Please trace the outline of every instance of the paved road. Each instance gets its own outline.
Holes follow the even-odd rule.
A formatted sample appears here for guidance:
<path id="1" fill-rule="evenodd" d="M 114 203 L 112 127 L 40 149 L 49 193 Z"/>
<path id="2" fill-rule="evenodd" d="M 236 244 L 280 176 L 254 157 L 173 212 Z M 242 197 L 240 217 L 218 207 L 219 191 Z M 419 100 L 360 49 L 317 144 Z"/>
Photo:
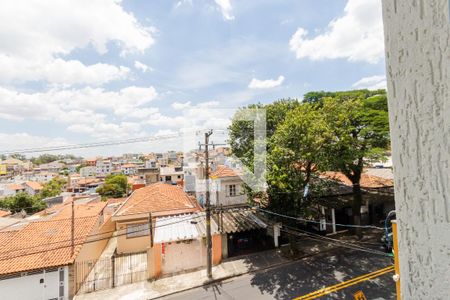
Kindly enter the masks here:
<path id="1" fill-rule="evenodd" d="M 392 264 L 389 258 L 363 252 L 341 248 L 328 253 L 324 253 L 280 267 L 241 276 L 212 285 L 161 298 L 166 300 L 185 299 L 242 299 L 246 300 L 261 299 L 274 299 L 281 300 L 294 298 L 337 283 L 346 280 L 377 270 Z M 375 279 L 358 284 L 332 294 L 321 297 L 320 299 L 354 299 L 352 294 L 361 289 L 368 299 L 395 299 L 395 285 L 392 279 L 392 272 Z"/>

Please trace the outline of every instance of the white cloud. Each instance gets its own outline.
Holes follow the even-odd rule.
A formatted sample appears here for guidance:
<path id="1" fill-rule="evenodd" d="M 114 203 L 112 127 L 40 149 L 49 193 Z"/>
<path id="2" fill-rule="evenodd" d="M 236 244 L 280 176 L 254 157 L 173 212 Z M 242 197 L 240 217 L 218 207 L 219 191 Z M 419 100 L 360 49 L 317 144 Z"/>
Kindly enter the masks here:
<path id="1" fill-rule="evenodd" d="M 308 32 L 305 28 L 299 28 L 292 37 L 289 43 L 291 51 L 295 52 L 297 58 L 308 58 L 316 60 L 344 58 L 350 61 L 365 61 L 371 63 L 378 63 L 384 56 L 384 42 L 382 18 L 381 7 L 381 1 L 377 0 L 348 0 L 342 17 L 335 19 L 329 23 L 328 27 L 325 32 L 309 39 L 307 38 Z"/>
<path id="2" fill-rule="evenodd" d="M 233 14 L 232 13 L 232 6 L 230 0 L 215 0 L 215 3 L 218 5 L 225 20 L 232 20 L 235 18 Z"/>
<path id="3" fill-rule="evenodd" d="M 176 110 L 180 110 L 191 107 L 191 101 L 188 101 L 184 103 L 178 102 L 176 102 L 172 103 L 171 107 Z"/>
<path id="4" fill-rule="evenodd" d="M 140 133 L 139 122 L 158 112 L 158 108 L 148 107 L 149 103 L 158 95 L 153 87 L 141 87 L 131 86 L 117 91 L 107 91 L 102 88 L 62 89 L 54 88 L 45 92 L 25 93 L 0 87 L 0 103 L 1 111 L 0 118 L 16 121 L 25 120 L 43 120 L 55 122 L 67 125 L 67 129 L 74 132 L 85 133 L 95 137 L 107 136 L 112 137 L 125 137 L 130 134 L 136 135 Z M 131 119 L 135 122 L 126 121 Z"/>
<path id="5" fill-rule="evenodd" d="M 98 63 L 87 66 L 77 60 L 65 60 L 58 58 L 49 61 L 33 60 L 29 60 L 5 55 L 0 53 L 0 64 L 2 67 L 2 72 L 0 72 L 0 82 L 7 83 L 18 83 L 30 81 L 45 81 L 54 84 L 70 85 L 77 84 L 83 84 L 100 85 L 109 81 L 122 79 L 127 77 L 129 73 L 129 68 L 121 66 L 118 67 L 113 65 Z"/>
<path id="6" fill-rule="evenodd" d="M 285 79 L 284 76 L 281 75 L 276 79 L 261 80 L 254 78 L 252 79 L 248 86 L 249 88 L 254 89 L 267 89 L 276 87 L 281 85 Z"/>
<path id="7" fill-rule="evenodd" d="M 68 145 L 69 144 L 66 139 L 62 138 L 52 138 L 40 136 L 36 136 L 28 134 L 23 132 L 10 134 L 0 132 L 0 146 L 1 152 L 5 152 L 18 149 L 24 149 L 40 147 L 51 147 Z"/>
<path id="8" fill-rule="evenodd" d="M 382 89 L 386 89 L 387 84 L 386 77 L 385 75 L 375 75 L 377 76 L 365 77 L 363 78 L 353 84 L 352 87 L 358 89 L 366 89 L 373 90 Z"/>
<path id="9" fill-rule="evenodd" d="M 139 61 L 135 61 L 134 63 L 134 67 L 139 70 L 143 72 L 144 73 L 148 71 L 152 71 L 155 70 L 151 67 Z"/>
<path id="10" fill-rule="evenodd" d="M 0 82 L 9 83 L 44 80 L 50 83 L 80 84 L 101 84 L 112 80 L 121 79 L 128 74 L 128 68 L 101 63 L 86 65 L 77 60 L 65 60 L 64 57 L 77 49 L 83 49 L 91 47 L 100 54 L 108 52 L 108 43 L 115 43 L 121 51 L 122 56 L 132 52 L 143 52 L 154 44 L 153 29 L 142 26 L 133 15 L 124 11 L 119 1 L 83 0 L 78 1 L 62 0 L 32 0 L 24 2 L 10 1 L 0 1 L 0 16 L 2 23 L 0 30 L 0 62 L 2 66 Z"/>

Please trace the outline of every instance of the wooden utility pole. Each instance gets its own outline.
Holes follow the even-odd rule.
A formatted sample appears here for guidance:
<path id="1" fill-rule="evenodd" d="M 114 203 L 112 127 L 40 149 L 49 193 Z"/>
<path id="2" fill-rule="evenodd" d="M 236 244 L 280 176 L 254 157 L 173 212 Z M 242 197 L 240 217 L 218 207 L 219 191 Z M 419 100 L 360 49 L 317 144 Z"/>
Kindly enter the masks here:
<path id="1" fill-rule="evenodd" d="M 209 138 L 212 134 L 212 130 L 205 133 L 205 175 L 206 197 L 206 204 L 205 202 L 206 210 L 206 232 L 207 254 L 207 275 L 208 279 L 212 279 L 212 248 L 211 225 L 211 217 L 210 202 L 209 179 L 209 150 L 208 146 L 209 142 Z"/>
<path id="2" fill-rule="evenodd" d="M 72 199 L 71 208 L 71 257 L 73 257 L 74 253 L 74 227 L 75 223 L 74 214 L 74 199 Z"/>

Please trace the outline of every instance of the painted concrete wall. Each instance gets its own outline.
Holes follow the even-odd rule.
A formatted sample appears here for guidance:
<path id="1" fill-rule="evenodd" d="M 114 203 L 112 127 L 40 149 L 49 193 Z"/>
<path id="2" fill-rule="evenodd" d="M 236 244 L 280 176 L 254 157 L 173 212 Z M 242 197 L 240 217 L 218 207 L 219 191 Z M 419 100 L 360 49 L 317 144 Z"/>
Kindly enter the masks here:
<path id="1" fill-rule="evenodd" d="M 386 49 L 389 103 L 395 184 L 395 195 L 399 232 L 400 274 L 402 299 L 448 299 L 450 292 L 450 181 L 449 173 L 450 143 L 450 38 L 449 0 L 383 0 L 383 13 Z"/>
<path id="2" fill-rule="evenodd" d="M 128 253 L 134 253 L 146 251 L 150 246 L 150 239 L 149 235 L 137 237 L 127 237 L 126 230 L 127 224 L 140 224 L 149 223 L 141 220 L 133 222 L 125 223 L 121 223 L 117 222 L 116 230 L 118 235 L 117 240 L 117 253 L 121 254 Z"/>
<path id="3" fill-rule="evenodd" d="M 59 278 L 60 272 L 58 270 L 52 271 L 42 272 L 38 274 L 25 275 L 21 277 L 16 277 L 8 279 L 0 280 L 0 288 L 1 294 L 0 299 L 5 300 L 27 299 L 31 300 L 52 299 L 58 299 L 60 296 L 60 283 Z M 69 299 L 68 294 L 68 267 L 62 267 L 64 274 L 64 291 L 61 300 L 65 300 Z"/>

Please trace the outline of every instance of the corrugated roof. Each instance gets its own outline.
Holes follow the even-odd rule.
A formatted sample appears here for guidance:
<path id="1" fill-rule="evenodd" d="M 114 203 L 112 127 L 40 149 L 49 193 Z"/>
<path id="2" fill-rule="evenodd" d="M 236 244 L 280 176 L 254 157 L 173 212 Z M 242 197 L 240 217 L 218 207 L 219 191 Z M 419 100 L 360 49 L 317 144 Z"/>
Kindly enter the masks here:
<path id="1" fill-rule="evenodd" d="M 246 231 L 256 229 L 266 228 L 267 224 L 257 217 L 255 213 L 250 209 L 231 209 L 229 210 L 225 210 L 217 214 L 213 214 L 213 217 L 217 224 L 219 224 L 219 231 L 226 233 L 230 233 Z"/>
<path id="2" fill-rule="evenodd" d="M 156 218 L 154 240 L 155 243 L 172 242 L 185 240 L 198 239 L 206 236 L 206 217 L 205 212 L 198 212 L 198 213 L 178 215 L 174 216 Z M 218 227 L 212 218 L 211 220 L 211 234 L 218 234 Z"/>

